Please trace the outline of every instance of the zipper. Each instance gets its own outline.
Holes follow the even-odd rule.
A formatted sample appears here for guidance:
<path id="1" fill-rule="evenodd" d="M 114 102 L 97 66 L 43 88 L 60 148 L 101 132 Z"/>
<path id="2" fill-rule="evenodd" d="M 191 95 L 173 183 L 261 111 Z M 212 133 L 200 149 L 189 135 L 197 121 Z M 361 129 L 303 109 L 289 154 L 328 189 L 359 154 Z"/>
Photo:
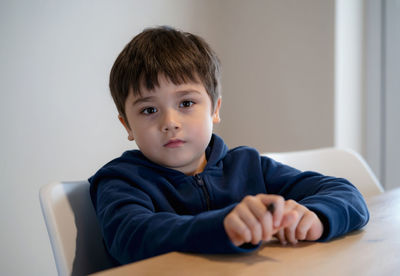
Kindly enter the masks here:
<path id="1" fill-rule="evenodd" d="M 206 200 L 207 210 L 208 211 L 210 211 L 210 197 L 206 186 L 205 185 L 203 178 L 198 174 L 197 174 L 194 176 L 198 186 L 201 188 L 204 194 Z"/>

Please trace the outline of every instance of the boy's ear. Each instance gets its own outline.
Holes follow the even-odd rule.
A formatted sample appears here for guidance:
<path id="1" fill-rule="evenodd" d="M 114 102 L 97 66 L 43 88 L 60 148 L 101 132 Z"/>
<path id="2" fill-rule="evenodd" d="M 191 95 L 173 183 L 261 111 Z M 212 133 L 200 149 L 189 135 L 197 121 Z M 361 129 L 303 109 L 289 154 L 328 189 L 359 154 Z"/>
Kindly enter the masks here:
<path id="1" fill-rule="evenodd" d="M 130 127 L 123 117 L 120 115 L 118 115 L 118 118 L 119 120 L 122 124 L 128 133 L 128 140 L 133 142 L 134 138 L 132 131 Z"/>
<path id="2" fill-rule="evenodd" d="M 219 113 L 221 105 L 221 102 L 222 100 L 220 96 L 217 101 L 217 103 L 215 107 L 215 109 L 213 113 L 213 123 L 215 124 L 220 123 L 221 120 L 220 117 Z"/>

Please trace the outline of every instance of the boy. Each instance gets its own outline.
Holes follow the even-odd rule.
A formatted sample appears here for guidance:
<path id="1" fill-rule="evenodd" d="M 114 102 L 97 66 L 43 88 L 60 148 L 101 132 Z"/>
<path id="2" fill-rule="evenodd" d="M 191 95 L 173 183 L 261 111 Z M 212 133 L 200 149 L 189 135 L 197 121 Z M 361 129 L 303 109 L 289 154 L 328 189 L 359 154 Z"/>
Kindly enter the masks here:
<path id="1" fill-rule="evenodd" d="M 91 179 L 91 195 L 108 251 L 119 263 L 124 264 L 172 251 L 203 253 L 225 253 L 248 252 L 256 249 L 262 241 L 270 241 L 274 236 L 283 244 L 295 244 L 299 241 L 325 241 L 362 227 L 368 222 L 369 215 L 365 202 L 355 187 L 346 180 L 329 177 L 313 172 L 302 172 L 263 156 L 253 149 L 244 146 L 228 150 L 222 139 L 212 133 L 213 125 L 220 122 L 219 111 L 221 106 L 220 85 L 220 67 L 218 58 L 206 42 L 197 36 L 166 27 L 145 30 L 134 38 L 119 55 L 110 73 L 110 89 L 119 113 L 119 119 L 127 131 L 129 140 L 136 141 L 139 150 L 128 151 L 102 168 Z"/>

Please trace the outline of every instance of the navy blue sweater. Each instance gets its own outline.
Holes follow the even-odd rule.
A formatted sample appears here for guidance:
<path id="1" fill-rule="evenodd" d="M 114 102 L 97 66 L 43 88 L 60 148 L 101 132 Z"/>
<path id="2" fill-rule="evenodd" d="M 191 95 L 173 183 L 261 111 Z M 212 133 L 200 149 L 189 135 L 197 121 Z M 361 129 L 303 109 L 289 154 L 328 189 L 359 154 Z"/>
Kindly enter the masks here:
<path id="1" fill-rule="evenodd" d="M 206 151 L 207 164 L 203 172 L 194 176 L 188 176 L 178 171 L 160 166 L 150 161 L 138 150 L 127 151 L 120 157 L 108 163 L 89 179 L 91 185 L 90 192 L 108 251 L 119 263 L 123 264 L 172 251 L 204 253 L 228 253 L 253 251 L 256 246 L 247 246 L 237 247 L 231 243 L 223 227 L 223 218 L 247 195 L 255 195 L 261 193 L 278 194 L 287 199 L 293 199 L 316 213 L 324 224 L 324 233 L 320 240 L 325 241 L 362 227 L 368 222 L 369 214 L 365 202 L 358 190 L 346 180 L 322 175 L 315 172 L 303 172 L 277 162 L 265 156 L 260 156 L 256 150 L 246 147 L 240 147 L 229 150 L 220 137 L 214 135 Z"/>

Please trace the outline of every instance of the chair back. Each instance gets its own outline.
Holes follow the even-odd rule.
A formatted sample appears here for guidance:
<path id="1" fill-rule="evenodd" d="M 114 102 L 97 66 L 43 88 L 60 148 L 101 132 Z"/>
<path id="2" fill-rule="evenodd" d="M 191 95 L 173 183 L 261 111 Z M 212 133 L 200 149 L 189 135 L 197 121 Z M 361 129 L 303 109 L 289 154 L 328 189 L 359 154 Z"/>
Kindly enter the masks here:
<path id="1" fill-rule="evenodd" d="M 90 185 L 88 181 L 76 181 L 74 182 L 56 182 L 43 186 L 40 190 L 39 194 L 41 206 L 54 256 L 57 269 L 59 275 L 85 275 L 109 268 L 113 266 L 113 261 L 105 249 L 101 233 L 89 193 L 89 187 Z"/>
<path id="2" fill-rule="evenodd" d="M 303 171 L 315 171 L 326 175 L 345 178 L 358 188 L 364 197 L 368 197 L 382 193 L 383 189 L 377 178 L 363 158 L 357 153 L 355 151 L 335 148 L 323 148 L 321 149 L 289 152 L 273 153 L 265 153 L 265 155 L 277 161 L 288 165 Z"/>

